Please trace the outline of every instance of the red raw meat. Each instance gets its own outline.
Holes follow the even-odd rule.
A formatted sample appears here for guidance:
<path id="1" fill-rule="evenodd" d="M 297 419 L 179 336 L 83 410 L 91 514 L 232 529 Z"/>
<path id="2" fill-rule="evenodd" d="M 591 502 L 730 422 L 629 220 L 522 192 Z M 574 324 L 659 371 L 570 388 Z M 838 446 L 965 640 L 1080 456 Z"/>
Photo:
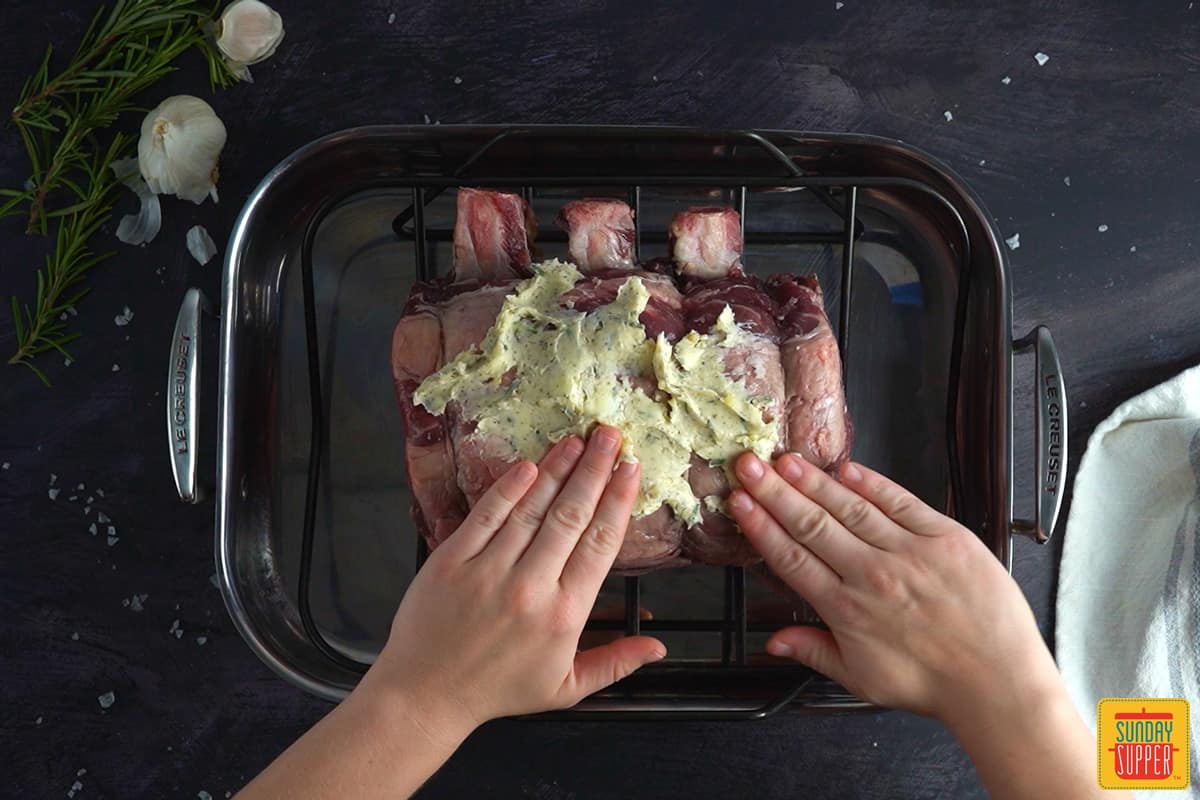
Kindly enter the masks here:
<path id="1" fill-rule="evenodd" d="M 852 428 L 845 400 L 840 352 L 824 307 L 822 290 L 815 277 L 778 274 L 768 279 L 768 286 L 780 307 L 778 323 L 782 339 L 780 349 L 784 374 L 789 449 L 820 468 L 830 470 L 848 460 L 852 439 Z"/>
<path id="2" fill-rule="evenodd" d="M 531 261 L 531 243 L 536 234 L 536 222 L 524 199 L 518 195 L 463 187 L 458 190 L 456 205 L 456 221 L 454 231 L 454 276 L 457 281 L 480 280 L 494 280 L 528 275 Z"/>
<path id="3" fill-rule="evenodd" d="M 671 221 L 668 232 L 672 257 L 679 274 L 685 277 L 707 280 L 726 276 L 741 267 L 742 241 L 740 214 L 730 207 L 697 207 L 675 214 Z"/>
<path id="4" fill-rule="evenodd" d="M 599 270 L 633 269 L 635 265 L 633 260 L 634 242 L 636 233 L 633 210 L 621 200 L 600 198 L 572 201 L 563 206 L 556 222 L 568 235 L 568 247 L 571 261 L 585 274 Z"/>

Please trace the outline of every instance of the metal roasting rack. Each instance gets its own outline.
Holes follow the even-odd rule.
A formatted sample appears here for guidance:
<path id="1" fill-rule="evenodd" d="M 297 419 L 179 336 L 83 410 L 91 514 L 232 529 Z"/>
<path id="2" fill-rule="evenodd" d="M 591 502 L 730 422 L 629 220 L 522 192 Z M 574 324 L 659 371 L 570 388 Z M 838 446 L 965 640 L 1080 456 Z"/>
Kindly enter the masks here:
<path id="1" fill-rule="evenodd" d="M 419 281 L 435 279 L 429 252 L 430 243 L 451 241 L 452 229 L 428 227 L 425 208 L 446 190 L 462 186 L 518 189 L 529 202 L 543 189 L 586 186 L 626 192 L 636 223 L 635 255 L 640 257 L 643 242 L 666 242 L 665 233 L 641 231 L 641 192 L 647 187 L 719 189 L 730 193 L 741 215 L 745 244 L 824 244 L 841 248 L 841 289 L 836 328 L 844 366 L 851 359 L 850 321 L 855 244 L 866 229 L 857 212 L 860 190 L 889 187 L 922 192 L 945 207 L 960 226 L 959 277 L 955 309 L 946 412 L 950 485 L 948 509 L 952 514 L 963 489 L 956 426 L 966 306 L 970 291 L 970 238 L 961 215 L 947 199 L 930 185 L 911 179 L 887 176 L 845 177 L 806 174 L 783 150 L 760 134 L 750 131 L 724 133 L 732 142 L 730 155 L 739 147 L 758 148 L 777 163 L 780 175 L 578 175 L 546 177 L 492 176 L 485 171 L 488 153 L 505 141 L 536 141 L 541 132 L 534 128 L 510 128 L 494 136 L 449 174 L 413 176 L 389 186 L 411 190 L 412 203 L 395 218 L 392 228 L 399 239 L 412 242 Z M 619 684 L 605 694 L 563 713 L 573 718 L 758 719 L 777 713 L 819 682 L 831 682 L 800 666 L 779 667 L 748 664 L 747 634 L 773 631 L 777 625 L 747 622 L 746 567 L 724 567 L 723 615 L 705 619 L 640 619 L 641 577 L 624 577 L 624 619 L 588 621 L 586 630 L 621 630 L 630 636 L 645 632 L 707 632 L 721 635 L 721 656 L 710 663 L 666 664 L 649 668 L 647 678 L 667 684 L 705 680 L 715 670 L 742 678 L 768 677 L 780 687 L 764 702 L 664 702 L 650 706 L 632 701 Z M 299 618 L 310 641 L 330 662 L 360 675 L 370 664 L 349 657 L 329 643 L 314 620 L 310 599 L 316 514 L 322 471 L 323 444 L 327 431 L 319 355 L 313 271 L 313 244 L 323 219 L 356 192 L 329 198 L 307 224 L 300 253 L 306 337 L 311 426 L 297 600 Z M 764 189 L 807 189 L 842 220 L 840 231 L 747 231 L 746 222 L 747 191 Z M 839 694 L 826 688 L 824 707 L 859 708 L 870 707 L 843 691 Z M 538 236 L 541 242 L 565 241 L 565 233 L 549 229 Z M 417 536 L 417 568 L 428 554 L 423 539 Z M 596 129 L 596 137 L 622 135 L 618 130 Z"/>

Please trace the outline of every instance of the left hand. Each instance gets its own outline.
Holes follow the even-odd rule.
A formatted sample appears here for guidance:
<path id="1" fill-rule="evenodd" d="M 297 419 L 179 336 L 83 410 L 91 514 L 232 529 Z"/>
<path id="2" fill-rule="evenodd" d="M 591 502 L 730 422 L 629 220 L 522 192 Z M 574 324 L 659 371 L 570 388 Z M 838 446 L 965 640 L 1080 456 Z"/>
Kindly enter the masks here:
<path id="1" fill-rule="evenodd" d="M 406 706 L 420 713 L 424 725 L 447 726 L 446 737 L 465 735 L 471 728 L 494 718 L 568 707 L 666 654 L 664 646 L 656 639 L 636 635 L 577 653 L 583 627 L 623 541 L 639 487 L 639 465 L 623 462 L 614 470 L 622 444 L 618 429 L 600 426 L 586 445 L 575 436 L 557 443 L 536 467 L 527 461 L 514 466 L 480 499 L 461 526 L 431 555 L 410 586 L 396 614 L 388 643 L 363 683 L 399 691 Z"/>

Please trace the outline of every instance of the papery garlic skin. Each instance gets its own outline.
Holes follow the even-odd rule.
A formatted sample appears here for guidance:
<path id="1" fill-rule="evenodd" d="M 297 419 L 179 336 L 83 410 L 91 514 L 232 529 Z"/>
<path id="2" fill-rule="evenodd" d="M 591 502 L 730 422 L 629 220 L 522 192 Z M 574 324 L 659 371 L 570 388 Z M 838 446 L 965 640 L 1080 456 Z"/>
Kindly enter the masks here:
<path id="1" fill-rule="evenodd" d="M 110 165 L 117 180 L 132 190 L 138 197 L 140 206 L 138 214 L 125 214 L 120 221 L 116 230 L 116 236 L 123 243 L 134 245 L 143 245 L 153 240 L 161 229 L 161 208 L 158 196 L 150 190 L 140 174 L 137 159 L 132 157 L 115 161 Z"/>
<path id="2" fill-rule="evenodd" d="M 197 225 L 189 229 L 186 234 L 186 245 L 189 252 L 200 265 L 206 265 L 217 252 L 216 244 L 203 226 Z"/>
<path id="3" fill-rule="evenodd" d="M 259 0 L 236 0 L 222 14 L 219 21 L 216 39 L 217 46 L 226 57 L 235 73 L 246 66 L 261 62 L 272 55 L 284 37 L 284 30 L 281 17 L 274 9 Z"/>
<path id="4" fill-rule="evenodd" d="M 138 147 L 138 162 L 140 171 L 151 191 L 157 194 L 170 194 L 200 205 L 207 196 L 217 201 L 217 162 L 227 136 L 225 127 L 209 104 L 198 98 L 186 95 L 176 95 L 165 100 L 148 114 L 142 124 Z"/>

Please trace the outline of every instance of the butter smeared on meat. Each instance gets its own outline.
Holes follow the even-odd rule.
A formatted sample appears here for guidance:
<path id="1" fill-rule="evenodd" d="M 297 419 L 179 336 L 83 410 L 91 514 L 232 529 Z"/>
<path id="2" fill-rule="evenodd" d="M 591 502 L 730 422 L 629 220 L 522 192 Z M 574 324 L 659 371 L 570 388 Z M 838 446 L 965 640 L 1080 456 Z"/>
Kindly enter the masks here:
<path id="1" fill-rule="evenodd" d="M 575 267 L 555 260 L 534 265 L 534 277 L 521 283 L 506 300 L 491 329 L 477 348 L 463 352 L 421 383 L 413 400 L 438 416 L 454 401 L 463 417 L 476 423 L 476 434 L 507 444 L 513 456 L 537 461 L 554 442 L 572 434 L 586 435 L 597 422 L 621 428 L 624 437 L 623 458 L 642 463 L 642 482 L 635 515 L 644 517 L 666 503 L 689 526 L 701 520 L 701 505 L 686 477 L 693 452 L 712 463 L 721 463 L 748 449 L 767 459 L 780 445 L 780 425 L 764 421 L 762 407 L 771 400 L 752 396 L 742 381 L 732 379 L 723 368 L 726 351 L 752 335 L 738 327 L 728 306 L 708 333 L 690 332 L 673 346 L 664 335 L 649 340 L 639 319 L 650 295 L 637 275 L 624 282 L 613 301 L 586 314 L 561 305 L 560 298 L 582 277 Z"/>

